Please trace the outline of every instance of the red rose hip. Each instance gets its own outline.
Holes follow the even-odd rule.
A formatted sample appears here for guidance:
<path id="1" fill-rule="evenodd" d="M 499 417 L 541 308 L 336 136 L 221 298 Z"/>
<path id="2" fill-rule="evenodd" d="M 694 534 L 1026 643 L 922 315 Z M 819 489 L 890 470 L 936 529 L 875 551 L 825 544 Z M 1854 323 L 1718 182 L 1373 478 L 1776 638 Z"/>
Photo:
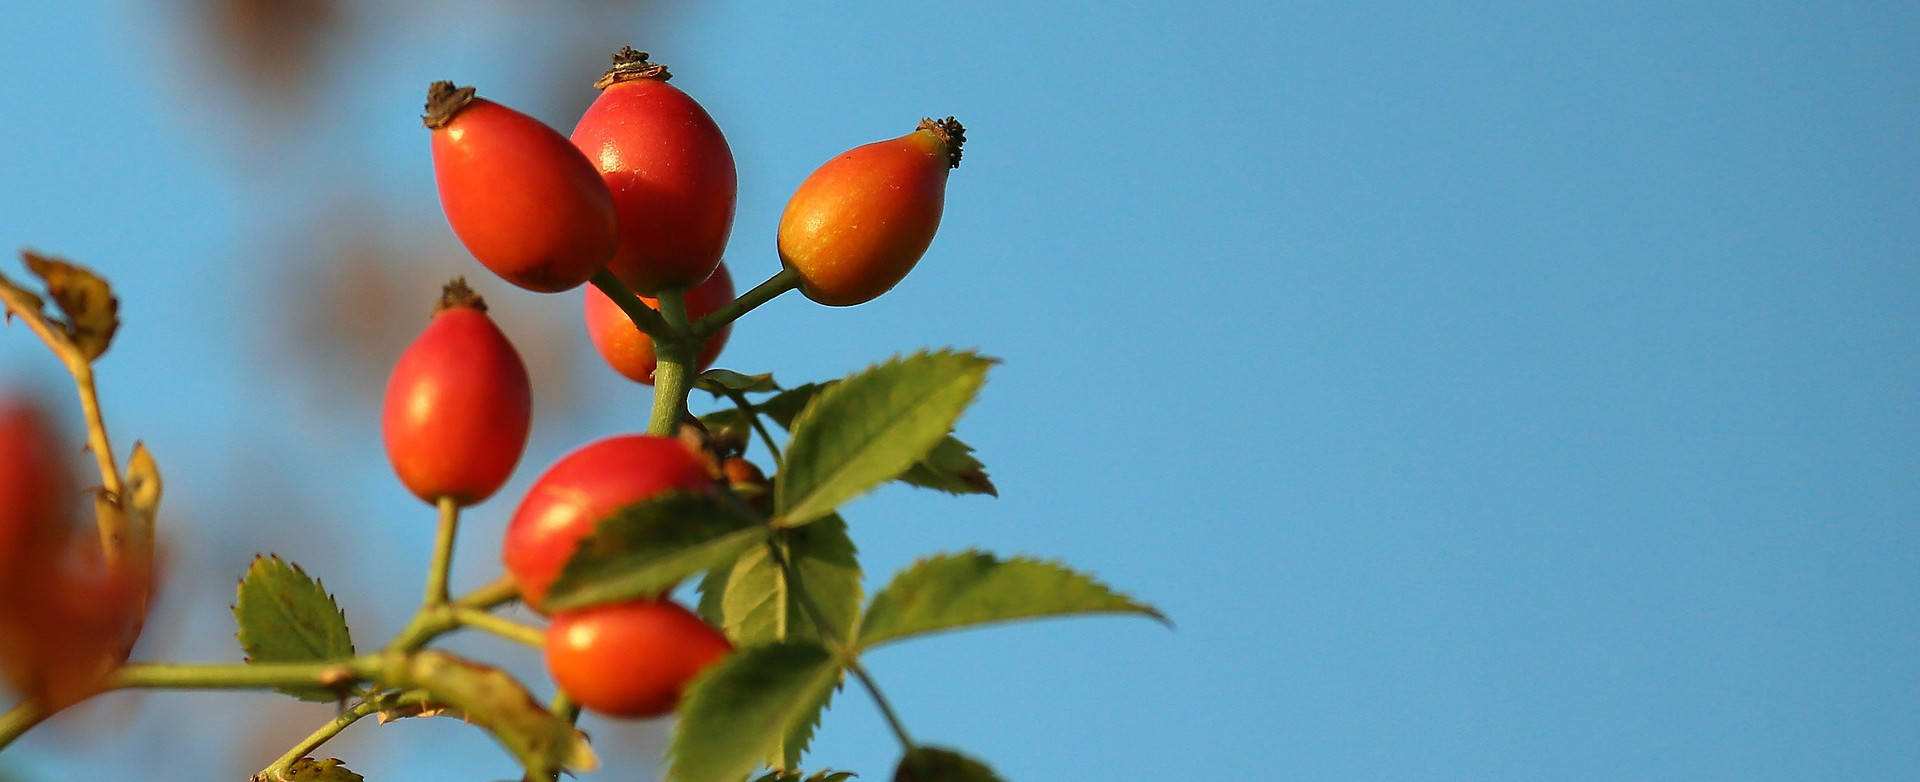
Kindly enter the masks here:
<path id="1" fill-rule="evenodd" d="M 504 566 L 519 586 L 524 603 L 540 611 L 547 591 L 579 544 L 600 521 L 625 506 L 672 491 L 713 492 L 714 480 L 697 454 L 678 439 L 645 435 L 621 435 L 590 443 L 563 457 L 536 480 L 508 523 L 503 549 Z"/>
<path id="2" fill-rule="evenodd" d="M 586 329 L 597 352 L 609 366 L 622 375 L 636 382 L 651 385 L 657 359 L 653 339 L 636 326 L 623 310 L 595 286 L 585 287 L 584 312 Z M 687 293 L 685 298 L 688 317 L 696 321 L 732 301 L 735 295 L 735 288 L 726 264 L 722 263 L 707 280 Z M 729 324 L 705 339 L 696 360 L 695 373 L 710 367 L 726 343 L 733 325 Z M 644 303 L 655 310 L 659 308 L 657 298 L 641 297 Z"/>
<path id="3" fill-rule="evenodd" d="M 432 84 L 423 123 L 432 131 L 432 154 L 440 199 L 451 228 L 474 257 L 495 274 L 520 287 L 540 292 L 557 292 L 578 286 L 604 267 L 616 248 L 618 226 L 613 200 L 595 169 L 564 136 L 529 116 L 474 95 L 472 87 L 456 88 L 448 81 Z"/>
<path id="4" fill-rule="evenodd" d="M 459 278 L 447 284 L 431 322 L 398 359 L 386 387 L 382 420 L 383 440 L 391 463 L 404 486 L 430 504 L 449 496 L 461 507 L 482 502 L 498 490 L 510 476 L 527 444 L 531 421 L 530 377 L 518 351 L 486 314 L 486 304 Z"/>
<path id="5" fill-rule="evenodd" d="M 889 290 L 907 275 L 928 248 L 941 221 L 948 172 L 959 164 L 965 129 L 951 117 L 944 120 L 923 120 L 918 129 L 901 137 L 859 146 L 823 164 L 800 185 L 785 208 L 778 227 L 777 244 L 783 264 L 798 274 L 803 295 L 819 303 L 841 307 L 866 302 Z"/>
<path id="6" fill-rule="evenodd" d="M 608 716 L 638 718 L 661 716 L 674 710 L 687 683 L 709 666 L 723 659 L 733 648 L 725 636 L 688 610 L 668 600 L 639 600 L 587 608 L 555 617 L 547 632 L 546 663 L 560 689 L 580 705 Z"/>
<path id="7" fill-rule="evenodd" d="M 671 77 L 665 66 L 648 62 L 646 53 L 627 48 L 614 55 L 614 67 L 595 84 L 603 91 L 581 118 L 570 138 L 601 175 L 617 209 L 619 245 L 607 267 L 639 294 L 652 296 L 664 289 L 689 289 L 706 280 L 720 262 L 731 231 L 737 196 L 737 175 L 731 150 L 713 118 L 692 98 L 666 82 Z"/>
<path id="8" fill-rule="evenodd" d="M 64 454 L 68 452 L 39 407 L 23 400 L 0 401 L 0 581 L 23 566 L 23 558 L 30 557 L 52 536 L 60 534 L 68 522 L 71 501 L 76 495 Z"/>

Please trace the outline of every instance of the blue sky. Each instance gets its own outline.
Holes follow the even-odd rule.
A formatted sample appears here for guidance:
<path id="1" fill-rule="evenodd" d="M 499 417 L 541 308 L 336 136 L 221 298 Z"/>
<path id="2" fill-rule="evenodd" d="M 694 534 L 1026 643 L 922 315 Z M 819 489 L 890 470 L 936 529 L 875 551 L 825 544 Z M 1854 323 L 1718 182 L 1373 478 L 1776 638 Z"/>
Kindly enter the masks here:
<path id="1" fill-rule="evenodd" d="M 726 129 L 741 169 L 741 201 L 729 258 L 743 286 L 775 271 L 772 230 L 787 193 L 815 166 L 846 147 L 903 133 L 923 115 L 957 115 L 970 129 L 940 236 L 916 273 L 881 300 L 845 311 L 785 298 L 740 324 L 720 364 L 796 382 L 833 377 L 918 346 L 970 346 L 1004 359 L 959 430 L 993 471 L 999 500 L 887 489 L 847 509 L 873 586 L 920 554 L 966 547 L 1061 558 L 1167 610 L 1176 630 L 1130 619 L 1084 619 L 954 634 L 878 652 L 870 662 L 918 738 L 967 749 L 1013 779 L 1902 779 L 1920 767 L 1920 179 L 1920 11 L 1908 4 L 1335 3 L 1101 4 L 681 4 L 633 18 L 490 6 L 360 9 L 303 113 L 280 124 L 247 120 L 187 19 L 141 3 L 75 2 L 14 11 L 0 28 L 0 241 L 70 256 L 105 272 L 123 292 L 124 336 L 100 366 L 106 405 L 122 446 L 146 439 L 166 470 L 175 575 L 142 656 L 234 660 L 226 604 L 253 551 L 279 551 L 327 579 L 368 647 L 397 629 L 423 571 L 433 518 L 387 474 L 370 405 L 341 390 L 319 344 L 272 337 L 334 227 L 316 216 L 344 200 L 374 211 L 439 275 L 478 272 L 440 223 L 418 110 L 425 83 L 451 77 L 569 130 L 600 57 L 624 42 L 654 51 Z M 325 707 L 288 707 L 265 695 L 107 696 L 0 756 L 0 767 L 44 780 L 145 768 L 156 753 L 187 778 L 243 778 L 327 716 Z M 507 757 L 462 725 L 357 726 L 337 749 L 370 779 L 509 777 Z M 541 419 L 515 487 L 576 444 L 644 425 L 645 397 L 601 366 L 579 359 Z M 828 717 L 813 762 L 884 780 L 897 751 L 872 709 L 851 690 Z M 0 330 L 0 382 L 62 398 L 62 377 L 24 329 Z M 582 355 L 575 297 L 523 294 L 493 284 L 491 296 Z M 473 512 L 458 571 L 468 585 L 490 577 L 508 500 Z M 645 767 L 665 727 L 588 722 L 612 757 Z M 538 667 L 516 650 L 462 640 L 465 649 Z M 545 77 L 584 62 L 570 94 Z"/>

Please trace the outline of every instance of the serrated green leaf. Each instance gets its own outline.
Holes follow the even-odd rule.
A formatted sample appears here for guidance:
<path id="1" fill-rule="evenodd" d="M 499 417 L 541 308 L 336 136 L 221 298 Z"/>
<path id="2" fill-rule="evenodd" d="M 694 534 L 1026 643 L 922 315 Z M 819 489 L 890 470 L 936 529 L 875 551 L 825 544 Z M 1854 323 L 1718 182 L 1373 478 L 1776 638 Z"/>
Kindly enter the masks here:
<path id="1" fill-rule="evenodd" d="M 970 353 L 942 351 L 893 360 L 857 374 L 821 392 L 792 422 L 792 434 L 775 490 L 777 525 L 798 526 L 831 513 L 844 503 L 907 471 L 947 435 L 983 382 L 992 360 Z"/>
<path id="2" fill-rule="evenodd" d="M 782 427 L 790 429 L 793 421 L 806 406 L 824 390 L 840 381 L 835 380 L 822 383 L 809 383 L 789 389 L 759 402 L 754 407 L 757 412 L 768 417 Z"/>
<path id="3" fill-rule="evenodd" d="M 997 496 L 997 489 L 988 477 L 983 464 L 973 457 L 973 448 L 950 434 L 933 447 L 926 456 L 909 467 L 897 479 L 911 485 L 943 491 L 952 494 L 982 494 Z M 754 410 L 784 428 L 791 429 L 794 418 L 816 396 L 839 381 L 803 385 L 790 389 L 753 406 Z M 748 424 L 738 408 L 726 408 L 701 416 L 702 423 L 714 432 L 731 432 L 740 437 L 747 436 Z"/>
<path id="4" fill-rule="evenodd" d="M 984 494 L 998 497 L 997 490 L 989 478 L 982 463 L 972 456 L 972 447 L 949 435 L 936 444 L 926 457 L 917 462 L 899 477 L 900 481 L 916 486 L 938 490 L 951 494 Z"/>
<path id="5" fill-rule="evenodd" d="M 680 718 L 669 753 L 670 768 L 667 778 L 673 782 L 739 782 L 758 767 L 796 727 L 818 713 L 841 679 L 842 670 L 830 651 L 815 642 L 796 641 L 740 649 L 704 672 L 689 685 L 680 707 Z"/>
<path id="6" fill-rule="evenodd" d="M 727 568 L 727 579 L 717 622 L 738 647 L 783 640 L 822 637 L 764 544 L 748 550 Z M 797 570 L 802 587 L 832 625 L 831 637 L 848 638 L 864 599 L 856 549 L 847 534 L 846 522 L 835 514 L 811 525 L 780 532 L 777 537 L 790 564 Z"/>
<path id="7" fill-rule="evenodd" d="M 798 767 L 834 695 L 839 689 L 837 680 L 835 685 L 804 711 L 804 715 L 793 721 L 789 730 L 763 760 L 767 765 L 790 768 Z"/>
<path id="8" fill-rule="evenodd" d="M 320 662 L 354 657 L 354 649 L 344 614 L 322 583 L 306 575 L 301 569 L 274 556 L 257 556 L 239 585 L 233 611 L 239 628 L 236 636 L 250 663 Z M 322 689 L 282 689 L 285 693 L 304 700 L 331 702 L 338 700 L 341 694 Z"/>
<path id="9" fill-rule="evenodd" d="M 768 532 L 762 522 L 709 495 L 675 491 L 630 505 L 601 521 L 580 544 L 543 601 L 542 607 L 552 613 L 659 594 L 687 577 L 727 563 L 763 539 Z"/>
<path id="10" fill-rule="evenodd" d="M 287 782 L 365 782 L 362 776 L 347 769 L 339 759 L 329 759 L 319 760 L 309 757 L 296 760 L 291 764 L 283 778 Z"/>
<path id="11" fill-rule="evenodd" d="M 709 624 L 715 627 L 723 627 L 725 623 L 724 602 L 732 567 L 732 564 L 724 564 L 710 569 L 703 575 L 697 586 L 699 598 L 694 611 Z"/>
<path id="12" fill-rule="evenodd" d="M 954 751 L 936 747 L 918 746 L 905 755 L 895 773 L 894 782 L 1003 782 L 987 765 Z"/>
<path id="13" fill-rule="evenodd" d="M 821 633 L 764 544 L 745 551 L 732 565 L 712 570 L 702 584 L 702 614 L 724 631 L 738 648 L 786 640 L 821 639 Z M 782 531 L 776 536 L 789 563 L 799 574 L 799 583 L 832 627 L 831 638 L 848 638 L 864 599 L 856 551 L 842 519 L 835 515 L 801 528 Z M 768 759 L 770 765 L 783 768 L 797 767 L 818 723 L 821 710 L 816 710 L 812 718 L 801 723 L 795 733 L 785 738 Z"/>
<path id="14" fill-rule="evenodd" d="M 435 650 L 410 654 L 396 681 L 382 682 L 391 686 L 421 690 L 430 701 L 457 710 L 465 720 L 486 730 L 536 778 L 562 771 L 585 772 L 594 770 L 599 764 L 585 737 L 568 722 L 552 714 L 507 672 Z"/>
<path id="15" fill-rule="evenodd" d="M 779 387 L 770 373 L 748 375 L 730 370 L 716 368 L 704 371 L 695 380 L 695 387 L 719 397 L 726 397 L 729 392 L 740 393 L 764 393 L 778 391 Z"/>
<path id="16" fill-rule="evenodd" d="M 23 250 L 22 256 L 28 269 L 45 282 L 48 294 L 64 317 L 60 323 L 70 342 L 89 361 L 96 359 L 107 350 L 119 324 L 117 313 L 118 303 L 105 279 L 85 267 L 64 260 Z"/>
<path id="17" fill-rule="evenodd" d="M 899 574 L 874 597 L 862 621 L 857 644 L 864 649 L 914 635 L 1015 620 L 1075 614 L 1116 612 L 1138 614 L 1167 621 L 1157 609 L 1129 598 L 1083 574 L 1056 563 L 1028 558 L 1001 560 L 988 553 L 973 551 L 923 558 Z"/>
<path id="18" fill-rule="evenodd" d="M 790 429 L 792 420 L 817 394 L 830 384 L 809 383 L 780 393 L 752 406 L 754 411 L 774 421 L 783 428 Z M 744 438 L 751 427 L 738 407 L 728 407 L 700 416 L 701 423 L 712 432 L 730 432 Z"/>

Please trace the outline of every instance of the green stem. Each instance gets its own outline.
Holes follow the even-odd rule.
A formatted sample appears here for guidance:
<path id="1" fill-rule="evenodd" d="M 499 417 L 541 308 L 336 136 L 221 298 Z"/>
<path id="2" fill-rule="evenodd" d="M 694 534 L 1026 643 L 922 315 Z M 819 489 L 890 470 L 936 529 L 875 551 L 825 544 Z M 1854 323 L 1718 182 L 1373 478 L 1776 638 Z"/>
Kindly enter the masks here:
<path id="1" fill-rule="evenodd" d="M 69 368 L 75 380 L 88 428 L 88 449 L 94 453 L 102 479 L 103 490 L 115 499 L 115 503 L 125 507 L 128 498 L 124 496 L 123 484 L 105 426 L 96 388 L 91 364 L 81 359 L 69 362 Z M 118 566 L 128 544 L 128 522 L 123 514 L 100 514 L 97 522 L 109 566 Z"/>
<path id="2" fill-rule="evenodd" d="M 418 650 L 437 637 L 459 628 L 461 624 L 455 613 L 458 609 L 453 605 L 426 606 L 419 610 L 410 622 L 386 647 L 387 652 L 406 653 Z"/>
<path id="3" fill-rule="evenodd" d="M 450 598 L 448 584 L 452 557 L 458 525 L 459 506 L 451 496 L 444 496 L 438 499 L 439 522 L 433 556 L 428 575 L 423 607 L 429 608 L 447 604 Z"/>
<path id="4" fill-rule="evenodd" d="M 655 395 L 648 430 L 649 435 L 668 436 L 675 434 L 691 386 L 693 366 L 700 342 L 688 336 L 684 291 L 662 291 L 658 300 L 661 314 L 665 320 L 669 337 L 655 337 L 656 365 L 653 378 Z"/>
<path id="5" fill-rule="evenodd" d="M 740 391 L 727 390 L 727 395 L 748 421 L 768 449 L 775 465 L 780 465 L 782 458 L 781 451 L 761 419 L 752 403 Z"/>
<path id="6" fill-rule="evenodd" d="M 463 626 L 474 628 L 527 645 L 536 649 L 545 649 L 545 632 L 540 629 L 526 625 L 476 609 L 456 607 L 452 609 L 454 618 Z"/>
<path id="7" fill-rule="evenodd" d="M 518 587 L 511 577 L 503 575 L 492 582 L 454 601 L 458 607 L 488 610 L 513 601 L 519 597 Z"/>
<path id="8" fill-rule="evenodd" d="M 106 689 L 247 689 L 343 687 L 378 678 L 383 670 L 384 660 L 378 655 L 364 655 L 344 660 L 299 663 L 213 664 L 130 664 L 119 669 L 106 680 Z"/>
<path id="9" fill-rule="evenodd" d="M 612 272 L 603 268 L 591 278 L 591 283 L 616 304 L 638 328 L 656 340 L 669 333 L 666 323 L 657 312 L 648 306 Z"/>
<path id="10" fill-rule="evenodd" d="M 0 749 L 4 749 L 8 745 L 51 715 L 37 704 L 29 700 L 21 702 L 0 716 Z"/>
<path id="11" fill-rule="evenodd" d="M 377 707 L 372 701 L 362 701 L 323 725 L 261 771 L 254 779 L 269 782 L 278 782 L 285 779 L 293 764 L 333 738 L 359 720 L 377 711 Z"/>
<path id="12" fill-rule="evenodd" d="M 468 610 L 483 612 L 511 601 L 518 597 L 518 590 L 509 577 L 502 577 L 482 588 L 451 602 L 422 606 L 405 628 L 385 647 L 387 651 L 403 653 L 416 651 L 439 636 L 459 628 L 463 625 L 459 614 Z"/>
<path id="13" fill-rule="evenodd" d="M 125 502 L 122 477 L 114 457 L 99 402 L 91 361 L 57 325 L 48 320 L 41 301 L 22 290 L 9 286 L 0 288 L 0 308 L 24 322 L 65 365 L 75 382 L 87 428 L 87 445 L 98 466 L 104 491 L 117 505 Z M 123 513 L 98 514 L 97 523 L 106 560 L 110 566 L 118 567 L 128 545 L 128 521 Z"/>
<path id="14" fill-rule="evenodd" d="M 516 599 L 519 591 L 510 578 L 503 577 L 455 601 L 422 608 L 403 632 L 386 648 L 390 654 L 370 654 L 341 660 L 297 663 L 212 664 L 132 664 L 121 667 L 104 681 L 101 689 L 249 689 L 306 688 L 335 689 L 344 693 L 355 684 L 382 679 L 389 665 L 407 659 L 403 657 L 441 635 L 467 625 L 499 633 L 501 622 L 516 627 L 508 637 L 531 643 L 535 629 L 493 617 L 485 611 Z M 0 750 L 51 715 L 33 702 L 22 702 L 0 716 Z"/>
<path id="15" fill-rule="evenodd" d="M 695 337 L 704 339 L 759 306 L 799 286 L 799 277 L 793 270 L 783 267 L 780 271 L 759 285 L 701 319 L 691 327 L 691 332 Z"/>
<path id="16" fill-rule="evenodd" d="M 916 748 L 904 725 L 875 681 L 858 661 L 858 651 L 838 636 L 838 630 L 827 621 L 824 611 L 813 600 L 800 581 L 798 573 L 786 556 L 779 539 L 781 533 L 776 532 L 766 538 L 770 557 L 780 569 L 796 600 L 810 617 L 821 637 L 831 645 L 843 664 L 862 684 L 877 705 L 883 717 L 905 751 L 910 752 Z"/>
<path id="17" fill-rule="evenodd" d="M 845 667 L 858 678 L 878 707 L 890 728 L 906 752 L 913 752 L 915 745 L 904 726 L 877 684 L 856 658 L 851 656 L 844 659 Z"/>

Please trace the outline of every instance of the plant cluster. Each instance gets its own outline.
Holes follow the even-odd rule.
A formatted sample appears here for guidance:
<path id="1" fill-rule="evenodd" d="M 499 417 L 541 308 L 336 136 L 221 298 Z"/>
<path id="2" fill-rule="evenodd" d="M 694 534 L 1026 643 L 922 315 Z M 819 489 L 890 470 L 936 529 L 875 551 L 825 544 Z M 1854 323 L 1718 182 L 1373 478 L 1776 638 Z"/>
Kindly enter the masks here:
<path id="1" fill-rule="evenodd" d="M 426 328 L 395 362 L 380 422 L 386 452 L 401 483 L 439 515 L 423 599 L 409 624 L 385 644 L 364 652 L 325 586 L 288 561 L 258 556 L 240 582 L 234 609 L 244 664 L 128 663 L 155 579 L 153 552 L 161 483 L 155 460 L 137 443 L 124 470 L 115 462 L 92 376 L 119 323 L 109 284 L 83 267 L 28 252 L 26 262 L 49 298 L 0 275 L 0 301 L 51 348 L 75 378 L 101 483 L 91 498 L 96 530 L 75 524 L 75 481 L 49 416 L 25 401 L 0 404 L 0 666 L 22 700 L 0 718 L 0 748 L 60 709 L 103 691 L 124 688 L 261 688 L 339 706 L 339 714 L 263 768 L 255 780 L 358 781 L 339 759 L 314 757 L 325 742 L 363 718 L 459 717 L 490 733 L 536 781 L 595 769 L 595 753 L 575 723 L 582 708 L 620 719 L 678 715 L 666 775 L 677 782 L 828 782 L 850 772 L 802 769 L 807 747 L 830 700 L 851 677 L 873 698 L 904 750 L 894 780 L 996 780 L 989 768 L 956 752 L 917 743 L 862 662 L 867 652 L 921 635 L 1003 621 L 1092 612 L 1160 613 L 1056 562 L 968 551 L 924 557 L 869 596 L 842 506 L 891 480 L 955 494 L 995 494 L 993 482 L 952 429 L 995 362 L 967 351 L 926 351 L 890 360 L 836 381 L 782 387 L 769 375 L 710 369 L 739 317 L 789 290 L 833 307 L 865 303 L 899 284 L 929 247 L 941 219 L 948 173 L 959 164 L 965 132 L 955 119 L 926 120 L 906 135 L 857 147 L 823 164 L 796 189 L 778 225 L 779 271 L 738 298 L 722 256 L 732 226 L 737 186 L 732 153 L 714 120 L 643 53 L 622 49 L 570 138 L 519 112 L 445 81 L 431 85 L 426 114 L 438 191 L 450 227 L 477 261 L 509 284 L 550 294 L 585 287 L 586 333 L 617 373 L 654 388 L 645 432 L 612 435 L 581 446 L 546 469 L 519 500 L 500 548 L 503 577 L 457 597 L 447 583 L 462 510 L 496 494 L 516 468 L 531 431 L 531 378 L 513 344 L 463 279 L 447 284 Z M 556 687 L 548 702 L 500 668 L 431 648 L 435 639 L 463 628 L 498 634 L 539 650 Z M 544 628 L 495 613 L 516 600 L 546 619 Z M 671 592 L 685 581 L 699 585 L 695 609 L 676 603 Z M 687 400 L 696 388 L 715 399 L 715 409 L 696 417 Z M 763 443 L 770 470 L 745 458 L 752 438 Z"/>

